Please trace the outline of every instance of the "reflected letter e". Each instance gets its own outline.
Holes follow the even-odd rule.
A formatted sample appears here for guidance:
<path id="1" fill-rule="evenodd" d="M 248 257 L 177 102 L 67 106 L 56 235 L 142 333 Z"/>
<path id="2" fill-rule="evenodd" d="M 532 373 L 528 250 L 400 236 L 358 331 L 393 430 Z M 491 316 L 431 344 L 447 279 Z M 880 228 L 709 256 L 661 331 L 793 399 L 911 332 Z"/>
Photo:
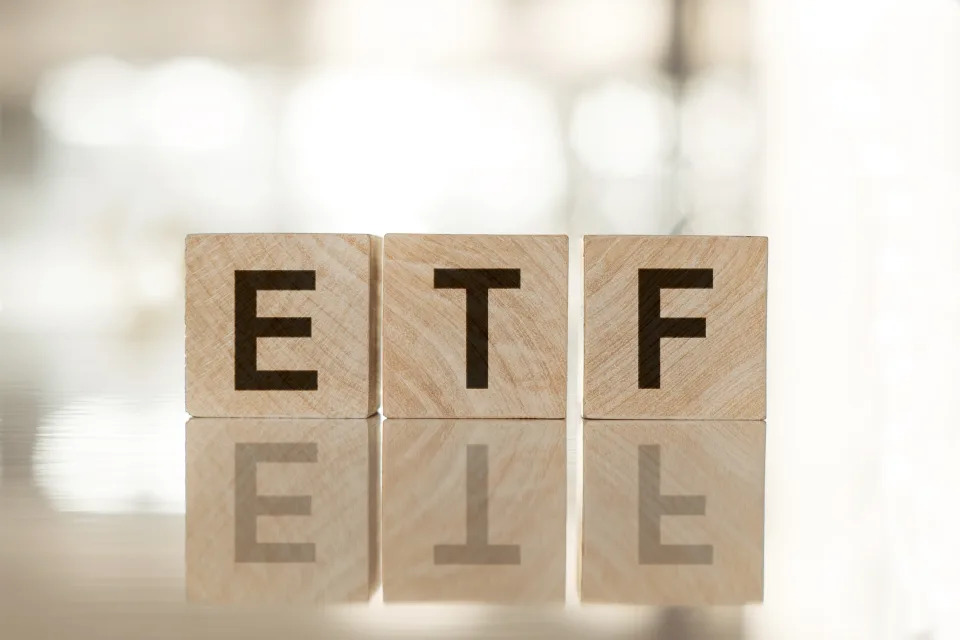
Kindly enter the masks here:
<path id="1" fill-rule="evenodd" d="M 318 449 L 316 443 L 237 443 L 235 450 L 235 560 L 239 563 L 315 563 L 316 552 L 314 543 L 257 543 L 257 517 L 261 515 L 280 516 L 310 516 L 312 508 L 312 498 L 308 496 L 262 496 L 257 493 L 257 464 L 261 462 L 274 463 L 316 463 L 318 459 Z"/>

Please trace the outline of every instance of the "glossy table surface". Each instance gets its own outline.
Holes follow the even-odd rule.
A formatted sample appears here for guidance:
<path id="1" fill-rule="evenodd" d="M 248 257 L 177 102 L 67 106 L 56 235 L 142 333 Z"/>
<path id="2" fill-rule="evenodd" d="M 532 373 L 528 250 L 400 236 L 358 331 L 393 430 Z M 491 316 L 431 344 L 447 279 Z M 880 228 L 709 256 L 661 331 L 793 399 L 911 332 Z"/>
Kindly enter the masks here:
<path id="1" fill-rule="evenodd" d="M 768 424 L 765 605 L 708 609 L 670 609 L 580 605 L 576 589 L 582 422 L 575 412 L 568 422 L 567 605 L 544 609 L 451 605 L 384 605 L 379 591 L 368 605 L 306 610 L 197 605 L 186 602 L 184 560 L 184 472 L 183 339 L 175 321 L 161 324 L 165 329 L 104 335 L 32 334 L 24 331 L 0 333 L 0 406 L 3 412 L 0 427 L 0 620 L 8 638 L 71 636 L 75 638 L 184 637 L 358 637 L 691 638 L 804 637 L 803 629 L 835 629 L 835 637 L 858 637 L 841 631 L 864 628 L 860 612 L 830 597 L 853 592 L 873 560 L 845 534 L 863 526 L 863 520 L 835 521 L 828 536 L 814 515 L 821 512 L 826 480 L 804 474 L 803 451 L 785 452 L 779 424 Z M 857 469 L 843 471 L 849 483 Z"/>

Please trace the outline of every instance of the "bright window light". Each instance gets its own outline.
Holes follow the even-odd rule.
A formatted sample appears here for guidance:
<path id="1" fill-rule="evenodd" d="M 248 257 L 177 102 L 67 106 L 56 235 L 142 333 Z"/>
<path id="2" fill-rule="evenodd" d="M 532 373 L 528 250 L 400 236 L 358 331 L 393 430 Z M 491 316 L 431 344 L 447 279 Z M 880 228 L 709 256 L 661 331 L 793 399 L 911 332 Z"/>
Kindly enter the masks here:
<path id="1" fill-rule="evenodd" d="M 283 124 L 283 143 L 286 172 L 301 203 L 308 208 L 320 208 L 327 221 L 351 228 L 383 229 L 390 223 L 423 213 L 438 201 L 446 173 L 441 151 L 442 120 L 437 119 L 437 89 L 418 76 L 405 74 L 331 72 L 309 79 L 292 96 Z"/>
<path id="2" fill-rule="evenodd" d="M 136 126 L 135 117 L 134 90 L 138 81 L 138 72 L 131 66 L 118 60 L 104 57 L 82 59 L 44 75 L 41 79 L 32 105 L 38 118 L 55 137 L 68 144 L 91 146 L 107 146 L 127 144 L 134 138 Z"/>
<path id="3" fill-rule="evenodd" d="M 142 143 L 152 147 L 192 151 L 224 148 L 240 142 L 251 132 L 254 113 L 253 93 L 245 78 L 239 73 L 219 63 L 204 59 L 178 59 L 145 71 L 113 58 L 96 57 L 79 60 L 43 76 L 34 101 L 34 111 L 54 137 L 66 143 L 85 146 L 117 146 Z"/>
<path id="4" fill-rule="evenodd" d="M 479 79 L 458 88 L 451 98 L 448 117 L 452 126 L 448 136 L 445 162 L 451 165 L 453 182 L 450 203 L 457 210 L 473 215 L 473 225 L 479 231 L 519 232 L 527 230 L 549 228 L 550 218 L 555 216 L 565 190 L 567 177 L 562 145 L 562 128 L 550 97 L 535 86 L 513 77 L 501 76 Z"/>
<path id="5" fill-rule="evenodd" d="M 700 77 L 687 87 L 681 111 L 681 144 L 684 160 L 696 171 L 715 176 L 741 173 L 758 149 L 758 125 L 756 111 L 748 98 L 750 89 L 735 77 L 719 73 Z"/>
<path id="6" fill-rule="evenodd" d="M 574 106 L 571 125 L 571 143 L 578 157 L 588 170 L 596 174 L 613 177 L 636 177 L 654 170 L 665 156 L 673 137 L 671 133 L 673 113 L 669 93 L 653 85 L 642 86 L 621 81 L 612 81 L 597 88 L 580 97 Z"/>
<path id="7" fill-rule="evenodd" d="M 463 80 L 411 73 L 335 71 L 311 79 L 293 94 L 284 122 L 283 141 L 285 168 L 301 206 L 314 213 L 320 208 L 328 226 L 382 230 L 404 226 L 411 229 L 443 227 L 453 210 L 476 230 L 502 225 L 511 228 L 554 211 L 566 181 L 557 117 L 547 96 L 520 80 L 498 76 Z"/>
<path id="8" fill-rule="evenodd" d="M 149 72 L 144 78 L 138 97 L 139 118 L 142 125 L 145 142 L 150 146 L 188 150 L 203 150 L 227 147 L 239 142 L 250 133 L 254 108 L 252 91 L 245 78 L 239 73 L 213 61 L 201 59 L 181 59 L 163 65 Z"/>

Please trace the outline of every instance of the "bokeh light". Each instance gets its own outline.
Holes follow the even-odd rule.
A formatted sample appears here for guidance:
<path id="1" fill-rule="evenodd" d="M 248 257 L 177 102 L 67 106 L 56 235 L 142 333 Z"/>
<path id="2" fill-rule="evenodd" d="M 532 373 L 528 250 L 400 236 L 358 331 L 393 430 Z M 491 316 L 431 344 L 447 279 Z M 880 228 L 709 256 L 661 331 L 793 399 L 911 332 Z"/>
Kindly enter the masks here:
<path id="1" fill-rule="evenodd" d="M 68 144 L 98 146 L 129 144 L 134 138 L 137 130 L 136 113 L 136 89 L 140 75 L 132 65 L 108 57 L 93 57 L 79 60 L 45 74 L 41 80 L 33 101 L 35 113 L 51 133 Z"/>
<path id="2" fill-rule="evenodd" d="M 570 136 L 572 146 L 587 169 L 597 174 L 618 177 L 634 177 L 651 171 L 663 162 L 673 140 L 673 114 L 669 94 L 657 84 L 640 85 L 620 80 L 603 84 L 578 98 L 572 114 Z"/>

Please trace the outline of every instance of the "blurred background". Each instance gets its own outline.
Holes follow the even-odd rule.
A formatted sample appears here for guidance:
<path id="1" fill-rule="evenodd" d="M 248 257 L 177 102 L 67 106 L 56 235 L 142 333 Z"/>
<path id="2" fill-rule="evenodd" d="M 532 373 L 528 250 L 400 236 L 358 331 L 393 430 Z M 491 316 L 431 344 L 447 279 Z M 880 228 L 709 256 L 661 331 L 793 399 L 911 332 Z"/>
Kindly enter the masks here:
<path id="1" fill-rule="evenodd" d="M 960 561 L 956 504 L 960 370 L 960 4 L 954 0 L 170 0 L 0 0 L 0 617 L 15 639 L 89 630 L 91 637 L 271 633 L 357 637 L 688 637 L 932 639 L 960 638 Z M 757 234 L 770 236 L 766 565 L 766 603 L 741 609 L 670 610 L 582 607 L 576 603 L 574 550 L 579 497 L 579 418 L 570 418 L 570 536 L 568 606 L 555 612 L 509 612 L 453 607 L 370 607 L 314 618 L 200 610 L 183 604 L 183 236 L 189 232 L 235 232 L 568 233 L 571 237 L 571 414 L 578 413 L 580 235 L 603 233 Z"/>

